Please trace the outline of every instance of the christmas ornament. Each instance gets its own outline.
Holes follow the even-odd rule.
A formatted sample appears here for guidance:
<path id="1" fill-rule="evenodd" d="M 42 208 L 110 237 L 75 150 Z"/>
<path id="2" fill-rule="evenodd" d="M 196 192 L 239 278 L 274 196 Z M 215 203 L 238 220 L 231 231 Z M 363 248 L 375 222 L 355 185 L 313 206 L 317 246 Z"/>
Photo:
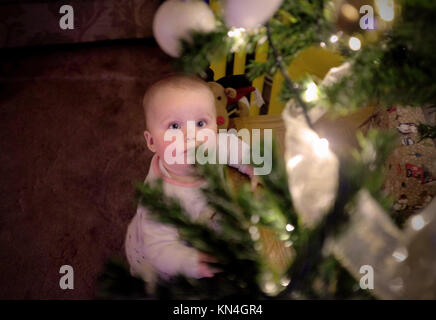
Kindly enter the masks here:
<path id="1" fill-rule="evenodd" d="M 333 241 L 328 243 L 328 247 L 333 253 L 353 275 L 357 279 L 362 278 L 361 269 L 363 265 L 374 273 L 372 289 L 377 297 L 387 299 L 399 299 L 399 293 L 394 290 L 393 275 L 396 271 L 398 262 L 396 256 L 398 257 L 405 247 L 405 241 L 404 237 L 396 227 L 388 216 L 379 205 L 366 190 L 361 190 L 357 197 L 357 203 L 355 208 L 351 213 L 351 219 L 349 227 Z M 398 250 L 397 254 L 394 253 Z"/>
<path id="2" fill-rule="evenodd" d="M 323 216 L 332 206 L 336 196 L 338 184 L 338 178 L 339 162 L 337 157 L 329 148 L 327 140 L 319 137 L 313 130 L 309 128 L 303 116 L 296 107 L 294 103 L 290 102 L 286 107 L 282 115 L 286 126 L 285 159 L 287 164 L 288 182 L 291 195 L 296 209 L 301 216 L 304 223 L 309 227 L 315 226 Z M 310 111 L 319 115 L 320 111 L 315 108 Z"/>
<path id="3" fill-rule="evenodd" d="M 436 242 L 436 198 L 420 213 L 411 217 L 408 222 L 405 234 L 407 245 L 405 259 L 400 263 L 393 277 L 401 284 L 400 293 L 402 299 L 427 299 L 432 300 L 436 299 L 436 253 L 434 249 Z"/>
<path id="4" fill-rule="evenodd" d="M 214 30 L 216 25 L 214 15 L 208 5 L 202 1 L 192 0 L 167 0 L 160 6 L 155 15 L 153 23 L 153 33 L 155 38 L 162 50 L 172 57 L 177 57 L 181 55 L 180 39 L 190 40 L 190 34 L 192 31 L 205 32 L 210 32 Z"/>
<path id="5" fill-rule="evenodd" d="M 326 251 L 334 254 L 353 275 L 357 279 L 361 279 L 360 283 L 362 287 L 362 279 L 369 280 L 369 286 L 378 298 L 387 299 L 436 299 L 435 285 L 436 281 L 436 255 L 433 249 L 436 239 L 436 200 L 432 201 L 426 209 L 411 218 L 405 231 L 398 229 L 389 217 L 366 190 L 361 190 L 358 195 L 355 208 L 351 212 L 351 219 L 349 227 L 342 233 L 334 239 L 330 239 L 326 245 Z"/>
<path id="6" fill-rule="evenodd" d="M 224 15 L 225 22 L 228 27 L 251 29 L 258 27 L 271 18 L 279 8 L 283 0 L 271 0 L 267 1 L 261 0 L 225 0 Z"/>
<path id="7" fill-rule="evenodd" d="M 336 25 L 336 30 L 351 37 L 347 40 L 349 48 L 355 51 L 360 50 L 361 46 L 367 43 L 378 43 L 386 31 L 392 28 L 394 18 L 399 11 L 399 4 L 394 4 L 394 0 L 336 0 L 329 3 L 326 8 L 326 16 L 327 20 Z M 336 42 L 339 38 L 336 38 L 332 43 Z"/>
<path id="8" fill-rule="evenodd" d="M 292 99 L 286 106 L 283 115 L 286 128 L 286 147 L 285 158 L 287 162 L 288 181 L 291 194 L 297 210 L 301 215 L 306 224 L 311 227 L 315 225 L 330 208 L 335 199 L 338 185 L 338 174 L 339 162 L 337 156 L 330 150 L 326 139 L 320 139 L 316 133 L 308 127 L 301 111 L 296 106 Z M 330 70 L 321 82 L 321 86 L 328 87 L 339 81 L 350 72 L 351 66 L 348 62 Z M 326 108 L 319 102 L 307 112 L 312 123 L 314 123 L 326 113 Z"/>

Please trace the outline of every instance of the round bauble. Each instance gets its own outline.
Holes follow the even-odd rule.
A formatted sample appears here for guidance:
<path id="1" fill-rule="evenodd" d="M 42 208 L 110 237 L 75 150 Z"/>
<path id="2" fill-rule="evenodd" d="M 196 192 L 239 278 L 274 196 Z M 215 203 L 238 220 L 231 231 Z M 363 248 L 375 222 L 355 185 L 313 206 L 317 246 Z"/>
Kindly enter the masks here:
<path id="1" fill-rule="evenodd" d="M 159 7 L 154 17 L 153 26 L 153 33 L 156 40 L 162 50 L 172 57 L 179 57 L 181 53 L 180 39 L 190 40 L 190 34 L 192 31 L 205 32 L 210 32 L 214 30 L 216 25 L 214 14 L 207 4 L 202 1 L 196 0 L 167 0 Z"/>
<path id="2" fill-rule="evenodd" d="M 228 27 L 251 29 L 255 28 L 261 25 L 271 18 L 279 8 L 283 0 L 226 0 L 224 7 L 224 16 L 225 22 Z"/>

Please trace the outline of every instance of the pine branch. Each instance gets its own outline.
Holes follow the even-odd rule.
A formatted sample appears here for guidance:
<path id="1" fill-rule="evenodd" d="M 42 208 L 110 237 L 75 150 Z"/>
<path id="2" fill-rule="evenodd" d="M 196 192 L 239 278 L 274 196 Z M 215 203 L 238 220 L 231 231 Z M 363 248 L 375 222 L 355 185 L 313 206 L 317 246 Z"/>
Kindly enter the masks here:
<path id="1" fill-rule="evenodd" d="M 288 88 L 292 93 L 297 103 L 302 109 L 305 119 L 309 127 L 313 129 L 313 126 L 310 119 L 308 115 L 308 107 L 301 97 L 301 92 L 294 84 L 290 78 L 283 61 L 282 57 L 278 51 L 272 39 L 271 29 L 268 23 L 267 26 L 267 34 L 268 40 L 273 52 L 274 57 L 276 61 L 285 80 L 285 82 Z"/>
<path id="2" fill-rule="evenodd" d="M 325 89 L 327 98 L 325 102 L 329 104 L 334 110 L 342 111 L 346 109 L 350 110 L 372 104 L 422 106 L 436 101 L 436 85 L 434 81 L 436 74 L 436 57 L 434 53 L 434 32 L 436 25 L 436 2 L 431 1 L 402 0 L 398 2 L 402 7 L 402 16 L 395 19 L 395 23 L 391 31 L 379 43 L 372 45 L 366 45 L 350 59 L 352 66 L 350 73 L 339 82 Z"/>

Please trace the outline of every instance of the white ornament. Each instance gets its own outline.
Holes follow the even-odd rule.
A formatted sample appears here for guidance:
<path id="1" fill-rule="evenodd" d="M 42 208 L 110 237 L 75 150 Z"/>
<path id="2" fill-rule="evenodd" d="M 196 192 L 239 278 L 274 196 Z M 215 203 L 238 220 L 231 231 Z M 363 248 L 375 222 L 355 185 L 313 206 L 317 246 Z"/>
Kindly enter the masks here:
<path id="1" fill-rule="evenodd" d="M 329 239 L 326 245 L 326 251 L 332 253 L 348 270 L 357 279 L 361 278 L 359 271 L 362 266 L 371 266 L 375 272 L 373 294 L 382 299 L 427 299 L 432 300 L 436 299 L 436 254 L 434 248 L 434 244 L 436 237 L 436 198 L 421 212 L 411 217 L 404 230 L 397 229 L 389 216 L 372 197 L 367 190 L 363 189 L 358 192 L 355 208 L 350 212 L 351 218 L 347 228 L 337 236 Z"/>
<path id="2" fill-rule="evenodd" d="M 330 209 L 335 201 L 338 185 L 339 162 L 337 157 L 329 148 L 327 140 L 319 137 L 307 124 L 303 116 L 295 105 L 296 104 L 290 103 L 286 107 L 282 115 L 286 126 L 286 136 L 285 153 L 286 165 L 288 176 L 288 184 L 294 205 L 304 224 L 309 227 L 314 227 Z"/>
<path id="3" fill-rule="evenodd" d="M 169 55 L 173 57 L 177 57 L 181 55 L 180 39 L 190 40 L 190 33 L 193 31 L 206 32 L 210 32 L 214 30 L 216 25 L 214 14 L 207 4 L 202 1 L 196 0 L 167 0 L 159 7 L 154 17 L 153 26 L 153 30 L 154 36 L 161 49 Z"/>
<path id="4" fill-rule="evenodd" d="M 340 81 L 340 80 L 351 72 L 351 64 L 348 62 L 346 62 L 340 65 L 341 66 L 331 68 L 324 78 L 321 84 L 323 86 L 330 86 Z"/>
<path id="5" fill-rule="evenodd" d="M 252 29 L 260 26 L 272 17 L 279 8 L 283 0 L 226 0 L 224 10 L 224 18 L 227 26 L 230 27 Z"/>

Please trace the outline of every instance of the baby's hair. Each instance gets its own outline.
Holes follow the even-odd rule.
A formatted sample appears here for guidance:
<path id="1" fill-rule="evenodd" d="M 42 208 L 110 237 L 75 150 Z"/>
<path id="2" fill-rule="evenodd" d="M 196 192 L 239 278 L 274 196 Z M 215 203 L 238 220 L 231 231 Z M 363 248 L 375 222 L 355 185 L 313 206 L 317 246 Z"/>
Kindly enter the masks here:
<path id="1" fill-rule="evenodd" d="M 147 110 L 150 103 L 155 95 L 160 91 L 166 88 L 185 89 L 187 90 L 204 89 L 211 93 L 211 97 L 213 100 L 215 99 L 213 93 L 208 85 L 204 80 L 199 77 L 192 75 L 176 73 L 168 75 L 153 83 L 146 91 L 143 100 L 143 106 L 145 118 L 146 125 L 147 127 Z"/>

